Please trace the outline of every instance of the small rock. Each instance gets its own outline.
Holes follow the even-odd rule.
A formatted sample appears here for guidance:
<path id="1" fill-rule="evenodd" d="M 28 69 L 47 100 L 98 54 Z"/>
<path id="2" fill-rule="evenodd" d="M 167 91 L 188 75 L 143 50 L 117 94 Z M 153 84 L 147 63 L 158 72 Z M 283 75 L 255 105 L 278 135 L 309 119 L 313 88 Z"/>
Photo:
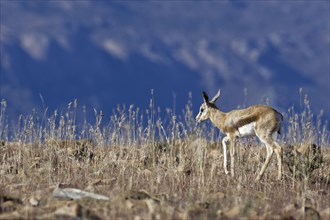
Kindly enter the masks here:
<path id="1" fill-rule="evenodd" d="M 314 208 L 310 207 L 305 207 L 305 219 L 314 220 L 321 220 L 321 217 L 318 211 L 317 212 Z"/>
<path id="2" fill-rule="evenodd" d="M 7 202 L 0 203 L 0 213 L 4 212 L 8 212 L 16 210 L 15 209 L 15 203 L 12 201 L 5 201 Z"/>
<path id="3" fill-rule="evenodd" d="M 21 218 L 20 214 L 16 211 L 9 213 L 0 214 L 0 218 L 1 220 L 4 219 L 8 220 L 15 219 L 19 219 Z"/>
<path id="4" fill-rule="evenodd" d="M 224 213 L 226 217 L 232 218 L 237 217 L 238 217 L 239 213 L 240 215 L 241 207 L 237 205 L 237 206 L 234 207 L 228 211 Z"/>
<path id="5" fill-rule="evenodd" d="M 298 204 L 294 203 L 294 204 L 287 205 L 283 210 L 283 211 L 285 214 L 293 212 L 295 212 L 300 208 Z"/>
<path id="6" fill-rule="evenodd" d="M 329 207 L 325 209 L 320 213 L 320 214 L 323 219 L 330 219 L 330 207 Z"/>
<path id="7" fill-rule="evenodd" d="M 76 203 L 70 203 L 57 209 L 55 212 L 56 215 L 64 215 L 74 217 L 81 217 L 82 215 L 82 209 L 81 205 L 80 205 Z"/>
<path id="8" fill-rule="evenodd" d="M 147 199 L 151 199 L 155 201 L 155 202 L 159 202 L 161 201 L 157 198 L 151 196 L 147 191 L 143 190 L 138 190 L 140 191 L 132 191 L 124 198 L 128 199 L 143 200 Z"/>
<path id="9" fill-rule="evenodd" d="M 38 201 L 35 197 L 31 197 L 29 200 L 30 205 L 34 206 L 38 206 L 39 204 L 39 199 Z"/>
<path id="10" fill-rule="evenodd" d="M 85 219 L 100 220 L 101 218 L 95 214 L 90 210 L 75 202 L 70 202 L 63 206 L 58 208 L 53 214 L 56 216 L 60 216 L 64 218 L 65 219 L 68 217 L 72 217 L 76 219 Z"/>
<path id="11" fill-rule="evenodd" d="M 63 188 L 63 189 L 56 187 L 53 191 L 53 196 L 54 198 L 65 199 L 71 199 L 75 200 L 85 198 L 89 198 L 101 200 L 109 200 L 109 197 L 108 197 L 90 192 L 87 192 L 79 189 L 71 188 Z"/>

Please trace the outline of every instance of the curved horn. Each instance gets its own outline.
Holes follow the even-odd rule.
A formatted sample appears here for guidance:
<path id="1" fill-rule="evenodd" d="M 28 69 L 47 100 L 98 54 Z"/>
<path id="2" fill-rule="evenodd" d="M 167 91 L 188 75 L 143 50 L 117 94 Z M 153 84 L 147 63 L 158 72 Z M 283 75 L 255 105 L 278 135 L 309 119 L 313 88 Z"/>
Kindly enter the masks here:
<path id="1" fill-rule="evenodd" d="M 202 94 L 203 96 L 205 104 L 206 103 L 210 102 L 209 101 L 209 98 L 206 92 L 204 90 Z"/>
<path id="2" fill-rule="evenodd" d="M 215 102 L 219 97 L 221 93 L 220 94 L 220 89 L 219 89 L 215 96 L 214 96 L 210 102 L 211 103 L 213 103 L 214 105 Z"/>

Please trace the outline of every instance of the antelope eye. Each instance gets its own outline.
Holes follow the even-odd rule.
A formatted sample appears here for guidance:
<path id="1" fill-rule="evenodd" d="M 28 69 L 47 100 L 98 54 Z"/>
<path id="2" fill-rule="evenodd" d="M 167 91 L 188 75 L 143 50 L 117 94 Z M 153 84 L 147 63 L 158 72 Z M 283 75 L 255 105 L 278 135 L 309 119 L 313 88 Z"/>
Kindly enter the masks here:
<path id="1" fill-rule="evenodd" d="M 201 107 L 200 112 L 203 112 L 205 110 L 202 108 Z"/>

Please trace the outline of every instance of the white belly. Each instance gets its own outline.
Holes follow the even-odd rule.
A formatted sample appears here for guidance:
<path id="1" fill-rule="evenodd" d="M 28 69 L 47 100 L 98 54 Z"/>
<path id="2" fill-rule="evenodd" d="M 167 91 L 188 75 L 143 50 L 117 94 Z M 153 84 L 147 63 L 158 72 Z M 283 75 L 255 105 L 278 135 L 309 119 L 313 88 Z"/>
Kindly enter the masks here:
<path id="1" fill-rule="evenodd" d="M 255 135 L 255 124 L 257 123 L 253 122 L 249 124 L 247 124 L 245 125 L 239 128 L 238 128 L 240 136 L 241 137 L 247 136 L 251 136 Z"/>

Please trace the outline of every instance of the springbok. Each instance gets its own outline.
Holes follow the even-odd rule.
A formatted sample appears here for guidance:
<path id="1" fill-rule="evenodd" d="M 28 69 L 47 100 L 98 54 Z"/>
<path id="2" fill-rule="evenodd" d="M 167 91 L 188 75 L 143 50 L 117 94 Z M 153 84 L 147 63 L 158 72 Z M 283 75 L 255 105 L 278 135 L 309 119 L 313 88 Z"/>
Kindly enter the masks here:
<path id="1" fill-rule="evenodd" d="M 261 142 L 265 144 L 267 152 L 267 155 L 264 163 L 255 181 L 259 181 L 263 175 L 270 161 L 273 152 L 275 151 L 277 157 L 278 171 L 278 175 L 277 180 L 281 179 L 282 173 L 282 149 L 276 141 L 277 133 L 280 133 L 281 124 L 283 117 L 279 112 L 269 106 L 257 105 L 252 106 L 245 109 L 235 110 L 225 113 L 219 110 L 215 104 L 220 95 L 220 88 L 216 95 L 209 101 L 209 97 L 204 91 L 203 93 L 204 103 L 200 106 L 200 110 L 195 120 L 199 123 L 208 119 L 212 122 L 213 125 L 220 129 L 220 131 L 226 135 L 222 140 L 224 159 L 224 169 L 226 174 L 229 173 L 227 169 L 227 142 L 230 141 L 231 176 L 234 177 L 234 166 L 235 144 L 236 138 L 250 136 L 257 136 Z"/>

